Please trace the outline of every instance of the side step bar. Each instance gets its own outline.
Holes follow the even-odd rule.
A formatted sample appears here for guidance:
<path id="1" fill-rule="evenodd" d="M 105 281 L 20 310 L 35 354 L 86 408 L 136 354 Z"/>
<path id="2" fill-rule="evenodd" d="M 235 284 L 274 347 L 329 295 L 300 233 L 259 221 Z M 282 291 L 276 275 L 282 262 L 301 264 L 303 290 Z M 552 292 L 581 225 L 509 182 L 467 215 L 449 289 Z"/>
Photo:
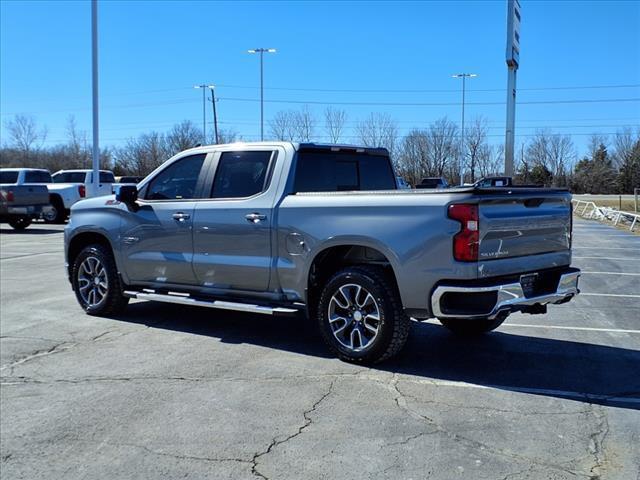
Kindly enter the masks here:
<path id="1" fill-rule="evenodd" d="M 237 311 L 270 315 L 294 315 L 300 311 L 294 308 L 278 307 L 273 307 L 250 304 L 216 300 L 207 301 L 194 299 L 187 295 L 181 294 L 167 294 L 132 291 L 125 291 L 123 296 L 136 299 L 195 306 Z"/>

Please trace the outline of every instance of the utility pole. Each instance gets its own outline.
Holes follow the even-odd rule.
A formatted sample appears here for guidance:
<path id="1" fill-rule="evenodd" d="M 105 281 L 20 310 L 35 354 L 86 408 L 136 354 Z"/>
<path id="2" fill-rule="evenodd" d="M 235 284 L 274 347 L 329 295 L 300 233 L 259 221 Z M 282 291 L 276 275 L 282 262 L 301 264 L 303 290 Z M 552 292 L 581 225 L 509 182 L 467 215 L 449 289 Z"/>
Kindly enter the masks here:
<path id="1" fill-rule="evenodd" d="M 516 95 L 516 73 L 519 66 L 520 20 L 521 20 L 519 0 L 507 0 L 508 7 L 507 20 L 507 37 L 506 60 L 508 68 L 507 97 L 506 127 L 505 138 L 505 176 L 514 176 L 515 117 Z"/>
<path id="2" fill-rule="evenodd" d="M 207 145 L 206 128 L 206 88 L 213 89 L 214 85 L 201 84 L 199 85 L 194 85 L 194 89 L 202 89 L 202 101 L 203 123 L 203 145 Z"/>
<path id="3" fill-rule="evenodd" d="M 97 0 L 91 0 L 91 24 L 92 46 L 92 140 L 93 144 L 92 159 L 92 175 L 91 196 L 97 196 L 99 189 L 100 153 L 99 144 L 98 83 L 98 7 Z"/>
<path id="4" fill-rule="evenodd" d="M 217 118 L 216 103 L 215 92 L 215 88 L 212 86 L 210 86 L 211 94 L 211 98 L 213 114 L 214 130 L 214 136 L 215 144 L 219 144 L 218 127 Z"/>
<path id="5" fill-rule="evenodd" d="M 471 78 L 477 76 L 477 74 L 471 73 L 461 73 L 459 74 L 452 75 L 453 78 L 462 78 L 462 109 L 461 130 L 460 153 L 459 165 L 460 183 L 461 187 L 464 183 L 464 162 L 465 152 L 464 154 L 465 146 L 464 140 L 465 128 L 465 94 L 466 90 L 465 85 L 467 77 Z"/>
<path id="6" fill-rule="evenodd" d="M 262 142 L 264 139 L 264 97 L 263 92 L 264 88 L 263 83 L 263 53 L 275 53 L 277 49 L 269 48 L 257 48 L 248 50 L 248 53 L 253 54 L 260 53 L 260 115 L 261 133 L 260 137 Z"/>

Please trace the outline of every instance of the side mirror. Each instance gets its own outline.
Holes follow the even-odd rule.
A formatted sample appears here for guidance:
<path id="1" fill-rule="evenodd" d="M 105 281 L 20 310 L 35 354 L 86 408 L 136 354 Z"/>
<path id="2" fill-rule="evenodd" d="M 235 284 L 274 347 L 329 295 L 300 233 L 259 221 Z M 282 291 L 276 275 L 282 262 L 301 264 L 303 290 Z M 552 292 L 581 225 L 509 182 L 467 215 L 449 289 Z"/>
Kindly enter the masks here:
<path id="1" fill-rule="evenodd" d="M 124 203 L 131 209 L 137 209 L 137 204 L 135 203 L 138 198 L 138 191 L 136 185 L 121 185 L 117 188 L 115 197 L 117 201 Z"/>

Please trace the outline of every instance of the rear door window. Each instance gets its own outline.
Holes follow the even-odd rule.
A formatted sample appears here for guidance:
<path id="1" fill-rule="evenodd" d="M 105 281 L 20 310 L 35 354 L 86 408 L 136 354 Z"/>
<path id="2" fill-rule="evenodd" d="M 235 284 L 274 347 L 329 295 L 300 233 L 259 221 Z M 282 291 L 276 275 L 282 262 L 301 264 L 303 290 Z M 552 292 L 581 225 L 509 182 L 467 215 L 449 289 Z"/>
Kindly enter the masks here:
<path id="1" fill-rule="evenodd" d="M 270 166 L 274 151 L 236 151 L 232 152 L 223 152 L 220 157 L 211 193 L 211 198 L 246 198 L 265 191 L 268 185 Z"/>
<path id="2" fill-rule="evenodd" d="M 346 152 L 319 151 L 300 151 L 297 158 L 295 185 L 295 192 L 320 192 L 370 190 L 396 190 L 397 186 L 389 157 L 380 155 L 375 155 Z"/>

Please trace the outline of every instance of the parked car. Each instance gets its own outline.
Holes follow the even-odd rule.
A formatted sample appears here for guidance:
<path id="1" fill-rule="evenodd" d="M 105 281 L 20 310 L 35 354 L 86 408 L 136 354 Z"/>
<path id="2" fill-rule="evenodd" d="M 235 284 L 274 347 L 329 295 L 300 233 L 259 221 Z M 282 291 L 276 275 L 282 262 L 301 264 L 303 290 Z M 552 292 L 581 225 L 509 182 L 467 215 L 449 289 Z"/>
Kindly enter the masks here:
<path id="1" fill-rule="evenodd" d="M 49 195 L 47 187 L 44 185 L 30 184 L 29 182 L 20 182 L 21 178 L 21 171 L 17 169 L 0 169 L 0 222 L 7 223 L 13 228 L 17 230 L 22 230 L 26 228 L 31 224 L 33 219 L 41 216 L 43 212 L 49 204 Z M 31 171 L 27 173 L 27 180 L 33 179 L 34 175 Z"/>
<path id="2" fill-rule="evenodd" d="M 511 312 L 544 313 L 548 304 L 566 303 L 578 294 L 579 269 L 571 268 L 571 194 L 565 189 L 479 189 L 475 187 L 419 191 L 398 189 L 390 158 L 386 149 L 282 142 L 202 146 L 173 156 L 136 186 L 123 185 L 116 196 L 94 198 L 76 203 L 65 231 L 65 253 L 69 279 L 80 306 L 90 315 L 111 315 L 124 310 L 130 298 L 272 315 L 294 315 L 302 313 L 315 320 L 330 351 L 351 362 L 370 363 L 387 359 L 400 352 L 410 331 L 410 317 L 421 319 L 435 317 L 453 332 L 466 335 L 486 333 L 498 327 Z"/>
<path id="3" fill-rule="evenodd" d="M 449 185 L 445 179 L 440 177 L 429 177 L 422 180 L 420 184 L 416 185 L 416 189 L 443 189 L 448 188 Z"/>

